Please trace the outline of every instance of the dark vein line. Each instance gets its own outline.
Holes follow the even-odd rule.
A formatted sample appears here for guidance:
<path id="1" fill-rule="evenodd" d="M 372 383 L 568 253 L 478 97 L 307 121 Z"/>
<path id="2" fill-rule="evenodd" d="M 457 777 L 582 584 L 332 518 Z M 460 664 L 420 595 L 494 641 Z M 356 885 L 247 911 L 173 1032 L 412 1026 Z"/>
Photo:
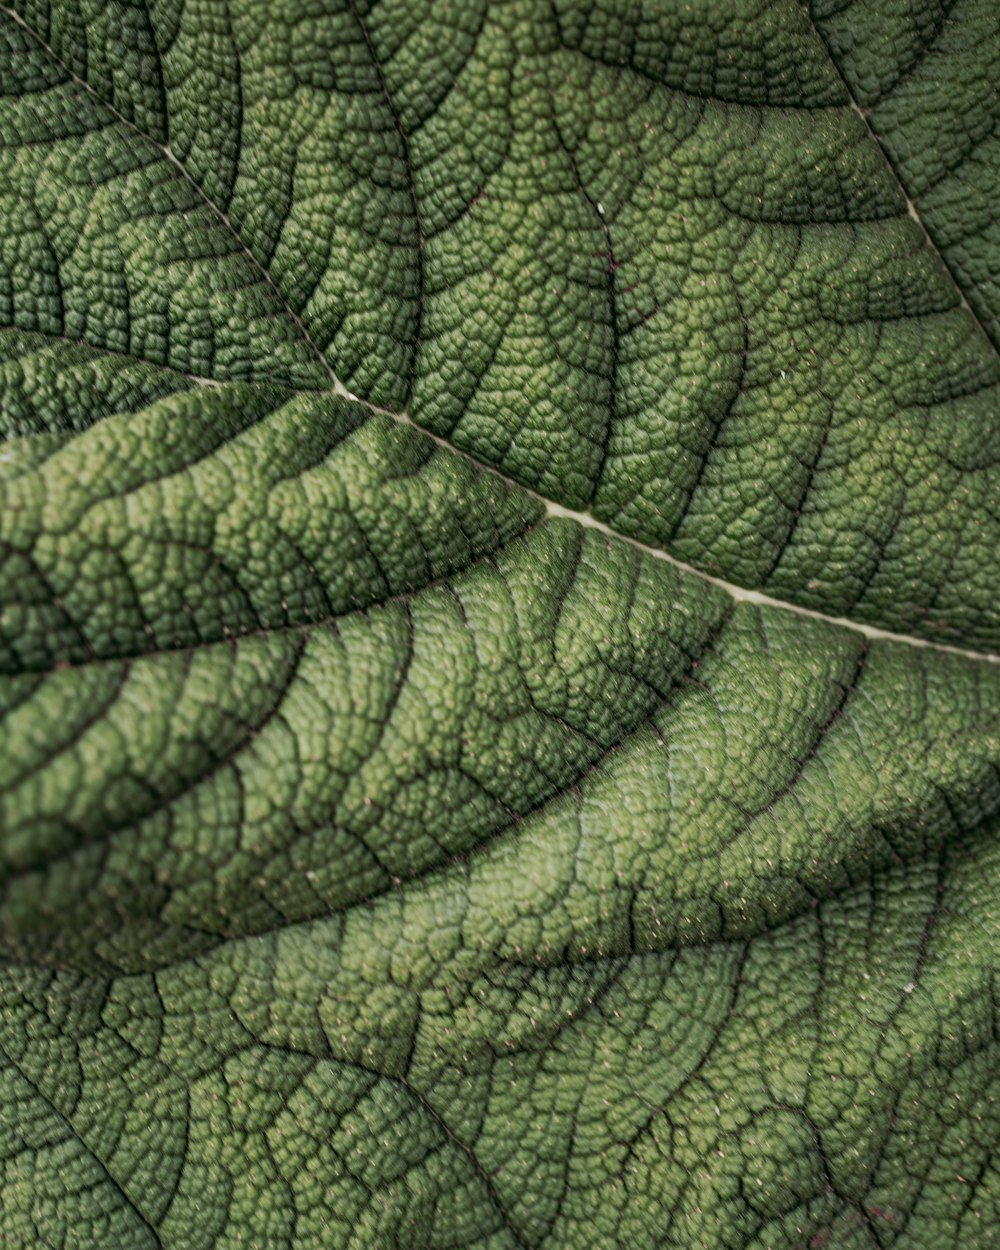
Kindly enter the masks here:
<path id="1" fill-rule="evenodd" d="M 91 342 L 84 336 L 75 336 L 37 328 L 27 329 L 10 323 L 0 324 L 0 334 L 18 334 L 27 340 L 34 354 L 40 354 L 61 343 L 93 353 L 93 360 L 80 363 L 92 363 L 96 360 L 129 363 L 155 371 L 157 375 L 170 374 L 203 388 L 220 388 L 228 385 L 251 386 L 272 386 L 286 391 L 289 395 L 310 394 L 326 395 L 331 393 L 331 387 L 304 385 L 297 382 L 292 386 L 287 378 L 258 375 L 246 377 L 206 377 L 163 361 L 154 361 L 129 350 L 108 347 Z"/>
<path id="2" fill-rule="evenodd" d="M 595 499 L 599 491 L 614 434 L 617 415 L 617 382 L 620 352 L 616 282 L 615 276 L 617 265 L 610 230 L 603 207 L 588 191 L 578 165 L 575 154 L 562 132 L 554 102 L 551 102 L 553 129 L 569 165 L 580 192 L 596 222 L 604 243 L 605 294 L 609 331 L 607 382 L 609 389 L 607 404 L 607 418 L 596 465 L 592 475 L 591 500 Z"/>
<path id="3" fill-rule="evenodd" d="M 427 581 L 359 605 L 352 605 L 330 615 L 305 621 L 285 620 L 233 629 L 224 628 L 217 637 L 190 637 L 176 642 L 153 645 L 141 651 L 103 654 L 85 653 L 82 658 L 67 659 L 61 658 L 55 663 L 37 667 L 24 667 L 13 673 L 0 671 L 0 676 L 50 675 L 64 670 L 97 663 L 113 663 L 187 651 L 201 647 L 234 646 L 245 640 L 290 634 L 308 635 L 315 629 L 328 628 L 347 617 L 363 616 L 371 611 L 394 605 L 405 605 L 422 592 L 438 589 L 449 589 L 454 570 Z M 479 559 L 485 560 L 526 539 L 537 523 L 530 523 L 511 537 L 499 540 L 494 547 L 480 555 Z M 67 616 L 68 625 L 76 629 L 75 622 Z M 55 596 L 53 600 L 57 605 L 62 602 Z M 90 648 L 84 639 L 81 645 Z"/>
<path id="4" fill-rule="evenodd" d="M 719 445 L 719 436 L 723 427 L 733 414 L 737 404 L 746 391 L 745 384 L 748 367 L 749 345 L 748 325 L 738 287 L 733 283 L 733 293 L 739 318 L 741 337 L 738 372 L 730 397 L 723 411 L 712 420 L 705 449 L 701 456 L 695 478 L 687 490 L 687 497 L 666 541 L 672 543 L 681 527 L 690 514 L 693 502 L 713 453 Z M 763 584 L 767 583 L 769 574 L 762 579 Z"/>
<path id="5" fill-rule="evenodd" d="M 425 281 L 425 248 L 422 223 L 417 203 L 409 139 L 394 101 L 387 85 L 381 65 L 365 22 L 358 10 L 355 0 L 347 0 L 350 11 L 362 36 L 401 146 L 401 151 L 406 171 L 406 185 L 417 239 L 416 262 L 416 315 L 413 329 L 412 352 L 404 406 L 408 403 L 414 387 L 423 313 Z"/>
<path id="6" fill-rule="evenodd" d="M 232 162 L 231 175 L 227 180 L 226 195 L 227 208 L 232 198 L 239 175 L 240 160 L 243 148 L 243 131 L 245 120 L 245 109 L 241 58 L 234 28 L 229 0 L 224 0 L 223 6 L 225 13 L 225 19 L 236 65 L 235 83 L 237 102 L 236 116 L 234 120 L 235 140 L 235 155 Z"/>
<path id="7" fill-rule="evenodd" d="M 654 87 L 666 89 L 684 101 L 696 106 L 711 104 L 727 110 L 735 110 L 745 114 L 756 112 L 762 107 L 778 110 L 816 114 L 828 113 L 839 106 L 833 104 L 802 104 L 790 99 L 773 102 L 769 101 L 763 106 L 733 97 L 720 96 L 707 91 L 697 90 L 690 86 L 682 87 L 671 81 L 667 75 L 661 76 L 638 65 L 632 57 L 615 60 L 606 60 L 580 46 L 561 41 L 560 45 L 563 51 L 580 57 L 593 66 L 606 70 L 630 73 Z"/>
<path id="8" fill-rule="evenodd" d="M 935 16 L 932 29 L 928 37 L 918 48 L 916 53 L 898 67 L 898 72 L 891 83 L 881 91 L 870 107 L 876 107 L 892 96 L 905 80 L 912 77 L 931 53 L 949 21 L 958 0 L 944 0 Z"/>

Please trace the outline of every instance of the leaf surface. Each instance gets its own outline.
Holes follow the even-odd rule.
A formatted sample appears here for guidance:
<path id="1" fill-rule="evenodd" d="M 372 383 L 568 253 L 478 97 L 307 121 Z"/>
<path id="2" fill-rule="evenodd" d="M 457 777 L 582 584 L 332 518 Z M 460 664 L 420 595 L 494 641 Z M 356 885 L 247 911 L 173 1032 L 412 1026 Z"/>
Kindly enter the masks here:
<path id="1" fill-rule="evenodd" d="M 733 0 L 652 6 L 615 0 L 538 3 L 32 3 L 0 6 L 0 1125 L 0 1243 L 71 1250 L 732 1248 L 991 1247 L 999 1222 L 996 979 L 1000 918 L 1000 577 L 995 93 L 982 89 L 1000 52 L 998 21 L 988 0 L 875 7 Z"/>

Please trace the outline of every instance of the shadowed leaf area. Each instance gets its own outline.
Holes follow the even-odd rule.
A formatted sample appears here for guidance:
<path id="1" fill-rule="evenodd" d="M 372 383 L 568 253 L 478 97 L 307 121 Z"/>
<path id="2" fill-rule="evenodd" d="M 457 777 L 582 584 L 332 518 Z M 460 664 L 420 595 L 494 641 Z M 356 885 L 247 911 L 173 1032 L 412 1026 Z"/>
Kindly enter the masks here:
<path id="1" fill-rule="evenodd" d="M 0 10 L 0 1246 L 57 1250 L 992 1250 L 1000 1224 L 1000 218 L 1000 15 L 993 0 L 496 0 L 26 0 Z"/>

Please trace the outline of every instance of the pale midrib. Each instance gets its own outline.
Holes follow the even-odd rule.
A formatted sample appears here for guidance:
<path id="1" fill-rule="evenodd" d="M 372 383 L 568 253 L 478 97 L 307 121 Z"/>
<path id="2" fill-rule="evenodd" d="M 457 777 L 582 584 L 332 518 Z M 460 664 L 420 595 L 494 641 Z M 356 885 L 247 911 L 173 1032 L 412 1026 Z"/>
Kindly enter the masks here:
<path id="1" fill-rule="evenodd" d="M 416 429 L 448 453 L 460 455 L 477 469 L 500 479 L 509 487 L 537 501 L 550 517 L 568 519 L 584 527 L 598 531 L 614 541 L 628 544 L 648 556 L 724 591 L 736 601 L 778 609 L 840 628 L 850 629 L 870 639 L 887 641 L 944 653 L 992 664 L 1000 664 L 1000 654 L 974 650 L 885 629 L 844 617 L 836 616 L 769 595 L 762 591 L 741 586 L 705 572 L 662 549 L 615 530 L 590 512 L 571 509 L 518 482 L 419 424 L 406 412 L 397 412 L 372 405 L 340 387 L 339 393 L 370 411 Z"/>
<path id="2" fill-rule="evenodd" d="M 859 633 L 867 638 L 931 650 L 980 662 L 1000 665 L 1000 654 L 969 649 L 884 629 L 848 618 L 835 616 L 766 594 L 711 575 L 661 549 L 619 532 L 586 510 L 573 510 L 537 492 L 423 426 L 406 411 L 395 411 L 372 403 L 354 394 L 345 386 L 271 276 L 245 244 L 226 213 L 216 205 L 169 148 L 138 127 L 71 70 L 48 43 L 13 10 L 0 3 L 0 9 L 29 34 L 80 87 L 138 137 L 154 146 L 167 159 L 227 230 L 278 300 L 331 382 L 330 391 L 337 396 L 420 432 L 449 454 L 460 456 L 481 472 L 490 474 L 540 504 L 548 516 L 571 520 L 581 526 L 598 531 L 614 541 L 626 543 L 646 555 L 724 591 L 736 601 L 776 609 Z M 908 197 L 887 156 L 886 160 L 908 205 L 910 214 L 922 228 L 928 243 L 952 279 L 963 306 L 989 340 Z M 885 157 L 885 151 L 844 81 L 844 89 L 852 107 L 862 116 L 869 133 Z M 219 380 L 191 376 L 191 381 L 206 386 L 220 386 Z M 836 73 L 841 73 L 831 57 Z"/>

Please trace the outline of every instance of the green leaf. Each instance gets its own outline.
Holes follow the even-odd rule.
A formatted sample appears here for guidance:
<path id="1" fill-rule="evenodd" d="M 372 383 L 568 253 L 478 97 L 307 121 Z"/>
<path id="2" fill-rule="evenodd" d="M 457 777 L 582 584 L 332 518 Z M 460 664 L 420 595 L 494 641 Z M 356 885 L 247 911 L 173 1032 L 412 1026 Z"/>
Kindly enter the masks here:
<path id="1" fill-rule="evenodd" d="M 554 0 L 25 1 L 0 6 L 0 1245 L 61 1250 L 822 1250 L 988 1250 L 1000 1225 L 1000 664 L 1000 227 L 997 216 L 1000 23 L 993 1 Z"/>

